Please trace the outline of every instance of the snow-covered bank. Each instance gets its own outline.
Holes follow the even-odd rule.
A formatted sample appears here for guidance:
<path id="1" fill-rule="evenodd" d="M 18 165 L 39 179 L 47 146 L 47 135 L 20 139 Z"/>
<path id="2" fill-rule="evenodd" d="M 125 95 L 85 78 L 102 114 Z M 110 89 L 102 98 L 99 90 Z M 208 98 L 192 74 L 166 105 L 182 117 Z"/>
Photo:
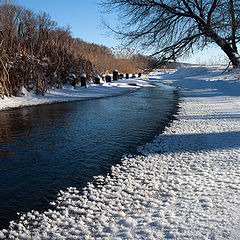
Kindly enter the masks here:
<path id="1" fill-rule="evenodd" d="M 170 75 L 152 74 L 150 78 L 158 78 L 168 84 L 173 84 L 183 87 L 183 100 L 180 104 L 180 111 L 176 121 L 151 143 L 139 148 L 141 155 L 134 157 L 129 156 L 122 159 L 122 164 L 112 167 L 112 175 L 105 178 L 100 176 L 96 178 L 94 183 L 89 183 L 83 194 L 79 195 L 77 190 L 73 188 L 60 192 L 58 201 L 52 203 L 55 209 L 43 213 L 33 212 L 20 216 L 20 222 L 13 222 L 9 229 L 0 231 L 0 238 L 18 239 L 169 239 L 240 239 L 240 115 L 240 82 L 237 74 L 226 73 L 222 74 L 218 68 L 187 68 Z"/>
<path id="2" fill-rule="evenodd" d="M 65 86 L 61 89 L 50 89 L 50 94 L 45 94 L 45 96 L 37 95 L 31 92 L 24 91 L 24 95 L 20 97 L 15 97 L 0 99 L 0 110 L 11 108 L 44 104 L 48 104 L 52 103 L 61 102 L 72 101 L 85 100 L 104 97 L 113 96 L 125 93 L 139 88 L 145 86 L 149 86 L 148 82 L 142 79 L 123 79 L 125 80 L 114 81 L 110 83 L 101 82 L 100 86 L 92 83 L 89 83 L 87 88 L 77 85 L 75 90 L 71 85 Z"/>

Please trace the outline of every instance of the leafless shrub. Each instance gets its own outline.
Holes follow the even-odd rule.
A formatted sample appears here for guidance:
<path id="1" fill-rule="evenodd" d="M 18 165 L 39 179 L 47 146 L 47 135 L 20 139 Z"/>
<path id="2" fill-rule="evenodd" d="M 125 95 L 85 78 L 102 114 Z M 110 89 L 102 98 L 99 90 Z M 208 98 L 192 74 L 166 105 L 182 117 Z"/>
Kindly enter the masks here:
<path id="1" fill-rule="evenodd" d="M 129 56 L 119 57 L 112 49 L 94 44 L 87 43 L 79 39 L 72 39 L 69 28 L 59 28 L 56 22 L 52 21 L 49 15 L 45 12 L 37 14 L 30 10 L 10 3 L 8 1 L 0 2 L 0 95 L 2 99 L 5 96 L 9 97 L 17 94 L 18 90 L 23 86 L 28 90 L 33 90 L 35 93 L 44 95 L 52 87 L 61 88 L 68 80 L 70 74 L 74 74 L 79 82 L 81 73 L 86 73 L 88 79 L 95 73 L 102 74 L 115 68 L 122 72 L 134 72 L 138 69 L 141 69 L 140 64 L 140 58 L 131 53 Z"/>

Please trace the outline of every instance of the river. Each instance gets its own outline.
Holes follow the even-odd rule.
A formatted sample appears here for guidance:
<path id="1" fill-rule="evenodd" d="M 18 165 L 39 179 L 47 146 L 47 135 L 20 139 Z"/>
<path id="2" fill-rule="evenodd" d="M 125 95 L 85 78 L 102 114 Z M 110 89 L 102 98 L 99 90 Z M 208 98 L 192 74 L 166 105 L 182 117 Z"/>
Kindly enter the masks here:
<path id="1" fill-rule="evenodd" d="M 111 166 L 119 163 L 124 154 L 137 154 L 137 147 L 153 140 L 155 136 L 161 133 L 177 111 L 178 94 L 175 88 L 165 86 L 157 81 L 153 81 L 154 87 L 144 87 L 138 90 L 119 96 L 83 101 L 43 105 L 0 111 L 0 229 L 8 226 L 9 221 L 17 219 L 17 212 L 25 212 L 33 210 L 44 211 L 50 207 L 49 202 L 56 199 L 58 191 L 71 186 L 81 189 L 96 175 L 104 175 L 110 171 Z"/>

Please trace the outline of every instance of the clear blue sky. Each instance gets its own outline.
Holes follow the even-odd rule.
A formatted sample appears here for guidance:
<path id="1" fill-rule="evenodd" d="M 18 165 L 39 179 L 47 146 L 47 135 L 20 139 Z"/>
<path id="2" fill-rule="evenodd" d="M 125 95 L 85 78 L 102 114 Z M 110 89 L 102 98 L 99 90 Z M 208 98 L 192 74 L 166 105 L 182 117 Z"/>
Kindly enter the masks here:
<path id="1" fill-rule="evenodd" d="M 121 42 L 109 34 L 106 29 L 102 29 L 101 20 L 103 16 L 109 18 L 105 20 L 107 20 L 110 24 L 114 24 L 114 18 L 102 13 L 98 4 L 102 0 L 15 0 L 14 2 L 20 5 L 33 10 L 36 12 L 41 11 L 45 11 L 51 16 L 52 20 L 56 21 L 60 27 L 70 26 L 73 37 L 79 38 L 85 41 L 102 45 L 109 47 L 114 47 L 121 44 Z M 214 57 L 221 54 L 221 50 L 218 48 L 211 48 L 207 50 L 199 53 L 189 59 L 184 59 L 181 61 L 186 61 L 194 63 L 209 63 L 213 62 Z"/>
<path id="2" fill-rule="evenodd" d="M 85 41 L 92 43 L 92 42 L 110 47 L 114 47 L 120 44 L 120 41 L 109 35 L 106 30 L 102 30 L 101 19 L 103 16 L 100 12 L 100 8 L 98 4 L 101 0 L 14 0 L 17 4 L 33 10 L 36 12 L 43 11 L 47 12 L 51 17 L 51 19 L 57 22 L 59 26 L 64 27 L 69 25 L 72 33 L 73 37 L 80 38 Z M 108 21 L 112 21 L 114 19 L 108 19 Z"/>

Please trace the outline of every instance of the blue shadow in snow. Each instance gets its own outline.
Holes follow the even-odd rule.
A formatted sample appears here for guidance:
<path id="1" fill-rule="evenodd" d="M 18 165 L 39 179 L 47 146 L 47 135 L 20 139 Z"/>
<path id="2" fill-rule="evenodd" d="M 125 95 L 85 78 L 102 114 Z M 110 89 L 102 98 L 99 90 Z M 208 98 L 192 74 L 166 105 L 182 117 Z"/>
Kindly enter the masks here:
<path id="1" fill-rule="evenodd" d="M 236 148 L 240 148 L 240 132 L 236 131 L 234 132 L 209 133 L 192 134 L 172 135 L 165 135 L 159 136 L 161 144 L 159 145 L 159 149 L 154 149 L 158 152 L 187 152 L 207 151 L 216 150 L 227 150 Z"/>
<path id="2" fill-rule="evenodd" d="M 198 80 L 196 76 L 192 77 L 191 76 L 187 77 L 186 77 L 183 82 L 182 80 L 177 78 L 175 80 L 174 75 L 166 75 L 166 79 L 168 79 L 172 81 L 174 86 L 177 86 L 182 88 L 186 90 L 187 96 L 185 97 L 206 97 L 227 96 L 239 96 L 240 90 L 240 82 L 236 84 L 236 81 L 228 80 L 218 80 L 214 81 Z M 153 80 L 158 80 L 160 79 L 153 76 L 148 79 Z M 162 82 L 164 82 L 164 75 L 158 75 L 162 77 Z"/>
<path id="3" fill-rule="evenodd" d="M 212 114 L 204 115 L 193 115 L 183 116 L 180 118 L 187 119 L 240 119 L 240 114 L 234 113 L 236 114 L 220 114 L 216 115 Z"/>
<path id="4" fill-rule="evenodd" d="M 228 96 L 239 96 L 240 90 L 240 84 L 236 84 L 236 82 L 230 81 L 224 81 L 220 80 L 214 81 L 208 81 L 192 79 L 186 79 L 188 80 L 184 80 L 184 85 L 188 86 L 189 92 L 186 92 L 186 97 L 207 97 Z M 182 83 L 180 80 L 176 80 L 175 82 L 174 80 L 174 85 L 182 87 Z M 195 84 L 195 81 L 198 81 L 198 84 Z"/>

